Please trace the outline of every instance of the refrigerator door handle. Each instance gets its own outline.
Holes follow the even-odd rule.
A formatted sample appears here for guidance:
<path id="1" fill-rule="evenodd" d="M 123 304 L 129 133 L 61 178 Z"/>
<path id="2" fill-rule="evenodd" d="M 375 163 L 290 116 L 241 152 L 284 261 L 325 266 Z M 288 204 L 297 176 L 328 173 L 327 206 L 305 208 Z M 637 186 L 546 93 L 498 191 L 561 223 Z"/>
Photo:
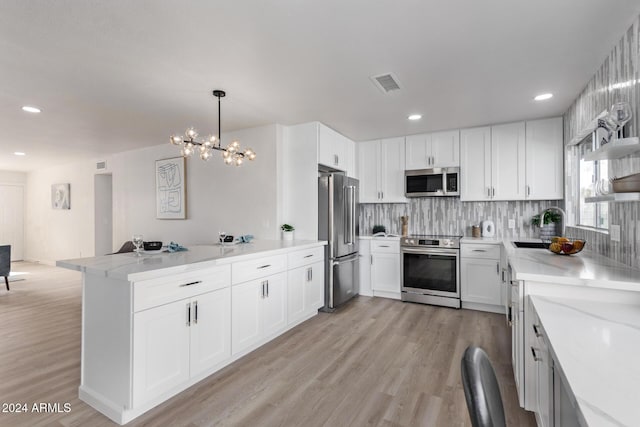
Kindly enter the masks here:
<path id="1" fill-rule="evenodd" d="M 345 214 L 345 224 L 346 228 L 344 238 L 344 243 L 348 245 L 353 245 L 355 242 L 355 186 L 344 186 Z"/>
<path id="2" fill-rule="evenodd" d="M 332 263 L 333 266 L 340 265 L 356 261 L 358 260 L 358 253 L 354 253 L 354 254 L 347 256 L 340 258 L 342 259 L 337 260 L 333 260 Z"/>

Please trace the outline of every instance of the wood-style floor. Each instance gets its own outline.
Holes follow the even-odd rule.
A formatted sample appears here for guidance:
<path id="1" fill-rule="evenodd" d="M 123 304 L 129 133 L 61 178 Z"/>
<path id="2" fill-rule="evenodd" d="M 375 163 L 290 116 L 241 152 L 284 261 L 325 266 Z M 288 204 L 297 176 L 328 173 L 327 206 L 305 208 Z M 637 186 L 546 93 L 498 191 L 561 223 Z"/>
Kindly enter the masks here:
<path id="1" fill-rule="evenodd" d="M 534 416 L 518 407 L 510 359 L 510 334 L 502 315 L 413 304 L 378 298 L 358 297 L 336 313 L 322 313 L 131 422 L 131 426 L 203 426 L 218 425 L 241 426 L 470 426 L 460 376 L 460 357 L 469 344 L 479 345 L 487 351 L 497 372 L 509 426 L 535 426 Z M 111 426 L 115 424 L 77 398 L 80 375 L 81 286 L 79 273 L 36 264 L 15 263 L 12 270 L 29 272 L 25 281 L 11 282 L 11 291 L 0 289 L 0 404 L 28 404 L 28 413 L 0 413 L 0 426 Z M 33 404 L 58 403 L 61 411 L 44 413 L 31 412 Z M 64 413 L 64 403 L 70 404 L 70 412 Z"/>

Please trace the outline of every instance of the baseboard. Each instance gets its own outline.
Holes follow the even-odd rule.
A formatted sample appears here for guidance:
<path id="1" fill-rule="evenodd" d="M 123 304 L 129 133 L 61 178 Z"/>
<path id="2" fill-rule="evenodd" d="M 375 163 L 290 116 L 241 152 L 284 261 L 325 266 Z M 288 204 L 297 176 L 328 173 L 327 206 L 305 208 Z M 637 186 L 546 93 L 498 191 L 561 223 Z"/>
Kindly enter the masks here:
<path id="1" fill-rule="evenodd" d="M 505 310 L 504 306 L 470 302 L 464 302 L 463 300 L 461 304 L 463 309 L 469 309 L 479 311 L 489 312 L 501 314 L 505 314 Z"/>

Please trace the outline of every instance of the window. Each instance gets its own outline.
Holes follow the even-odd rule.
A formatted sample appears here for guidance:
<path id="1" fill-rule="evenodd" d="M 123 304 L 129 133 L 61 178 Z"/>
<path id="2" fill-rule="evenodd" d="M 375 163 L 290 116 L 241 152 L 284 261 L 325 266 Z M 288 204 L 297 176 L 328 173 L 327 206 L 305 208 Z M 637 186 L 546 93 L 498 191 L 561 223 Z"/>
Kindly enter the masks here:
<path id="1" fill-rule="evenodd" d="M 584 200 L 589 197 L 593 197 L 598 195 L 596 189 L 598 182 L 606 182 L 608 179 L 608 160 L 592 161 L 585 161 L 583 156 L 593 150 L 593 138 L 589 137 L 579 145 L 577 151 L 579 168 L 578 172 L 579 198 L 578 225 L 588 227 L 607 230 L 609 223 L 608 217 L 609 211 L 609 205 L 607 202 L 593 203 L 588 203 Z"/>

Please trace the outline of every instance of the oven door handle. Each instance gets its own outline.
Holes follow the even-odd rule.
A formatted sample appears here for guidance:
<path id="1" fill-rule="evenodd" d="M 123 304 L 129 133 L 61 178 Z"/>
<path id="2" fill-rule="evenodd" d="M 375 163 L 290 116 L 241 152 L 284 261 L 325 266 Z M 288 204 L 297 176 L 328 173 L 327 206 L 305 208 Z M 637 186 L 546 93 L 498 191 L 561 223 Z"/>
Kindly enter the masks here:
<path id="1" fill-rule="evenodd" d="M 404 247 L 400 249 L 402 253 L 406 253 L 419 254 L 428 255 L 432 254 L 435 255 L 453 255 L 457 257 L 459 255 L 459 251 L 456 249 L 441 249 L 431 248 L 427 249 L 419 248 L 421 249 L 415 248 Z"/>

